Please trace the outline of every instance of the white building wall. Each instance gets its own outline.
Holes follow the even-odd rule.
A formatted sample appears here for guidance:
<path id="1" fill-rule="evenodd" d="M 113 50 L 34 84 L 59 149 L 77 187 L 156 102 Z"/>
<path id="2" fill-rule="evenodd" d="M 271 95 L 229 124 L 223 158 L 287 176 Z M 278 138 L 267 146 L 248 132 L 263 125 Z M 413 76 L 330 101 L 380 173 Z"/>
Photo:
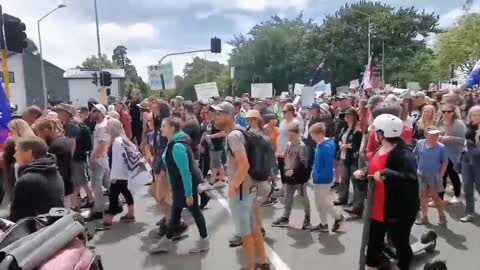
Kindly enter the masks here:
<path id="1" fill-rule="evenodd" d="M 101 101 L 100 98 L 99 87 L 94 85 L 92 82 L 92 79 L 68 79 L 70 96 L 70 101 L 71 99 L 73 105 L 78 107 L 83 106 L 87 106 L 89 98 L 93 98 L 99 102 Z M 111 96 L 117 97 L 119 92 L 119 79 L 112 79 L 112 85 L 105 88 L 111 88 Z"/>
<path id="2" fill-rule="evenodd" d="M 18 106 L 18 112 L 22 112 L 27 107 L 25 87 L 25 82 L 23 66 L 22 55 L 20 54 L 14 54 L 8 58 L 8 64 L 9 72 L 13 72 L 15 81 L 14 83 L 10 82 L 10 103 Z"/>

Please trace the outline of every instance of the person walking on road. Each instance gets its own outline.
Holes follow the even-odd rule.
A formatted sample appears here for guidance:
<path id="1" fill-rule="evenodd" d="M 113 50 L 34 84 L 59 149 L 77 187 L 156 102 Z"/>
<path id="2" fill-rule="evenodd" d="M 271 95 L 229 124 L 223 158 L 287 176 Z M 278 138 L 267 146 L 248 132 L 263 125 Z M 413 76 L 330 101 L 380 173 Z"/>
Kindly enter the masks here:
<path id="1" fill-rule="evenodd" d="M 202 178 L 201 172 L 195 162 L 191 146 L 190 138 L 181 129 L 181 125 L 179 120 L 171 117 L 164 120 L 161 127 L 162 135 L 168 139 L 168 143 L 162 158 L 165 165 L 169 184 L 172 192 L 172 199 L 173 201 L 170 220 L 167 226 L 166 236 L 162 238 L 158 244 L 151 250 L 152 253 L 161 252 L 169 252 L 173 246 L 173 237 L 180 224 L 182 212 L 183 208 L 188 208 L 194 219 L 199 231 L 200 239 L 194 248 L 190 249 L 190 253 L 199 253 L 209 250 L 209 242 L 205 220 L 199 206 L 197 187 Z"/>
<path id="2" fill-rule="evenodd" d="M 242 237 L 242 244 L 246 257 L 245 270 L 254 270 L 259 268 L 263 270 L 269 270 L 270 268 L 264 245 L 264 242 L 259 224 L 256 220 L 253 207 L 256 196 L 256 186 L 248 173 L 249 169 L 249 163 L 246 151 L 246 139 L 241 131 L 235 129 L 235 124 L 234 120 L 235 110 L 233 105 L 227 102 L 223 102 L 218 105 L 212 107 L 215 113 L 215 124 L 219 129 L 224 130 L 227 135 L 226 143 L 231 151 L 227 151 L 227 174 L 230 180 L 228 192 L 229 202 L 229 206 L 236 231 L 236 234 Z M 255 262 L 255 255 L 259 256 L 260 262 L 257 266 Z"/>

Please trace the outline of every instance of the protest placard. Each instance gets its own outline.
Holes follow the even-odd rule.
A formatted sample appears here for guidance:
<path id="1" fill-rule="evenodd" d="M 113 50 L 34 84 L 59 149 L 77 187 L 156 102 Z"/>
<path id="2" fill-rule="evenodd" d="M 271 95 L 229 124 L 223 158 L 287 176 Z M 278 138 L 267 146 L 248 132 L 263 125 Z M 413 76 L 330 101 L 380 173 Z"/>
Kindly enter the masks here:
<path id="1" fill-rule="evenodd" d="M 207 101 L 211 98 L 214 97 L 219 97 L 219 93 L 216 82 L 210 82 L 212 83 L 207 83 L 194 85 L 195 90 L 197 97 L 198 100 Z"/>
<path id="2" fill-rule="evenodd" d="M 273 88 L 272 83 L 253 83 L 255 84 L 251 84 L 251 97 L 254 98 L 271 98 L 273 93 Z"/>
<path id="3" fill-rule="evenodd" d="M 316 95 L 314 88 L 310 87 L 304 87 L 302 93 L 301 97 L 302 97 L 301 101 L 303 106 L 307 106 L 312 103 L 315 102 L 315 93 Z"/>
<path id="4" fill-rule="evenodd" d="M 357 79 L 350 81 L 349 89 L 355 89 L 359 88 L 360 84 L 359 80 Z"/>
<path id="5" fill-rule="evenodd" d="M 421 86 L 420 86 L 419 82 L 408 82 L 407 85 L 407 89 L 417 91 L 421 90 Z"/>
<path id="6" fill-rule="evenodd" d="M 302 93 L 302 89 L 303 89 L 305 85 L 304 84 L 300 84 L 296 83 L 294 89 L 294 94 L 297 95 L 301 95 Z"/>

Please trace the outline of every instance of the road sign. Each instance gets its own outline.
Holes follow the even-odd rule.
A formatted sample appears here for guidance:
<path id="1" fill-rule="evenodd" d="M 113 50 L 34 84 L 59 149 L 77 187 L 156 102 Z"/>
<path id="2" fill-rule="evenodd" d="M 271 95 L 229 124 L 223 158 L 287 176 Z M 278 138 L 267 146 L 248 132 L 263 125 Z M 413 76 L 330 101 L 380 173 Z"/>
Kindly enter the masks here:
<path id="1" fill-rule="evenodd" d="M 173 66 L 172 62 L 171 62 L 163 64 L 150 66 L 148 68 L 148 80 L 150 87 L 151 85 L 152 90 L 161 90 L 162 88 L 162 83 L 161 76 L 163 73 L 164 82 L 166 90 L 167 89 L 174 89 L 176 88 L 174 75 Z"/>

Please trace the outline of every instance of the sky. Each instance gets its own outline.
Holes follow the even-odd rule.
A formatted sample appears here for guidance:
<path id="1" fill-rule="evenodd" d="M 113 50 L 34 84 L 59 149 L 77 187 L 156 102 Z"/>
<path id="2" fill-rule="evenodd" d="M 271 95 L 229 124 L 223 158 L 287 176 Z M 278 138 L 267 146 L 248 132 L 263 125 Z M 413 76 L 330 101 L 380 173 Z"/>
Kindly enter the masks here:
<path id="1" fill-rule="evenodd" d="M 119 44 L 127 47 L 129 57 L 142 77 L 147 80 L 147 66 L 156 64 L 161 57 L 167 53 L 200 49 L 208 49 L 210 45 L 210 38 L 215 36 L 222 39 L 223 50 L 221 54 L 206 53 L 207 60 L 227 63 L 231 47 L 224 42 L 230 40 L 235 34 L 246 33 L 256 24 L 274 15 L 285 17 L 293 17 L 302 11 L 307 18 L 311 18 L 320 23 L 326 14 L 331 14 L 346 2 L 357 2 L 341 0 L 132 0 L 97 0 L 101 41 L 101 51 L 111 57 L 113 49 Z M 19 17 L 26 24 L 28 37 L 38 44 L 37 20 L 60 4 L 65 3 L 67 7 L 59 9 L 41 21 L 41 33 L 44 59 L 64 69 L 72 68 L 82 63 L 84 59 L 97 53 L 97 46 L 94 9 L 94 0 L 1 0 L 3 12 Z M 411 6 L 440 14 L 440 27 L 450 27 L 462 13 L 462 5 L 466 0 L 383 0 L 383 2 L 396 7 Z M 183 66 L 195 56 L 205 57 L 205 53 L 166 58 L 166 62 L 171 61 L 174 67 L 175 75 L 183 75 Z M 480 11 L 480 0 L 475 0 L 473 10 Z"/>

